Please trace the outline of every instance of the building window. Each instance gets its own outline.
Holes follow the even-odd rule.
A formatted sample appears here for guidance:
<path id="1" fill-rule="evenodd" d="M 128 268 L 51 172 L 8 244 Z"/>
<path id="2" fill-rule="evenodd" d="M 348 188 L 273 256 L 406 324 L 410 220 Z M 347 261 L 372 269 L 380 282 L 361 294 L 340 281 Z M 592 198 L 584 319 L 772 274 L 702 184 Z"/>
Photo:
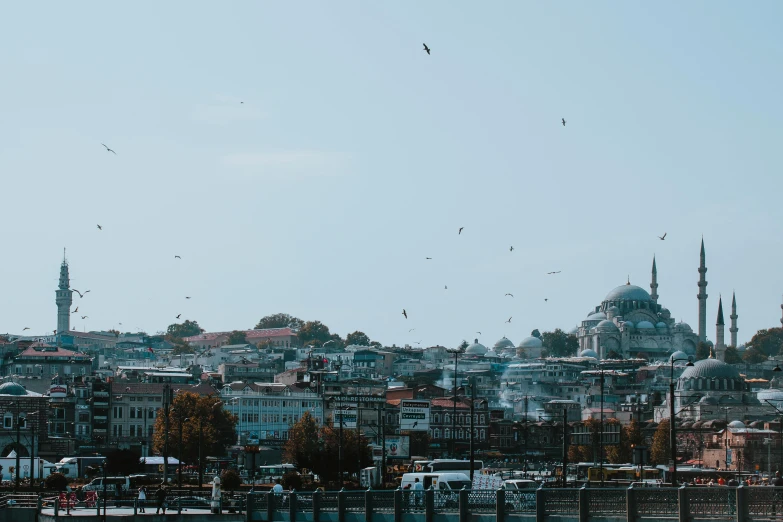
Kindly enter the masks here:
<path id="1" fill-rule="evenodd" d="M 13 416 L 10 412 L 6 412 L 4 416 L 4 420 L 3 422 L 4 428 L 8 429 L 13 428 Z"/>
<path id="2" fill-rule="evenodd" d="M 90 417 L 89 413 L 84 412 L 80 412 L 78 416 L 78 422 L 83 423 L 89 423 L 90 421 Z"/>
<path id="3" fill-rule="evenodd" d="M 118 419 L 124 418 L 123 417 L 123 408 L 120 406 L 114 406 L 113 409 L 113 418 Z"/>

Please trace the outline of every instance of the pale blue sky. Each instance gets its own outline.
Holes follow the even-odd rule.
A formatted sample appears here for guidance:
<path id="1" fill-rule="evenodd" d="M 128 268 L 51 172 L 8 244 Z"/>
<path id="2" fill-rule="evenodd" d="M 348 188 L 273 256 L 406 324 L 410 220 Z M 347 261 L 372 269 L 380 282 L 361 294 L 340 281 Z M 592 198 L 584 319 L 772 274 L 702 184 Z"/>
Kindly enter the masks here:
<path id="1" fill-rule="evenodd" d="M 76 329 L 164 330 L 179 312 L 210 330 L 248 329 L 263 315 L 279 312 L 322 321 L 343 336 L 358 328 L 380 342 L 455 345 L 479 330 L 488 345 L 505 335 L 517 343 L 533 329 L 571 328 L 630 274 L 631 282 L 648 289 L 651 259 L 658 256 L 660 302 L 696 329 L 699 240 L 703 234 L 708 254 L 709 336 L 713 338 L 718 295 L 738 291 L 740 342 L 761 328 L 779 326 L 783 290 L 780 194 L 783 41 L 780 2 L 689 2 L 186 2 L 9 2 L 0 9 L 0 169 L 3 181 L 4 300 L 0 301 L 1 331 L 42 333 L 56 327 L 54 296 L 63 246 L 68 248 L 73 287 L 92 292 L 77 303 L 90 320 L 72 322 Z"/>

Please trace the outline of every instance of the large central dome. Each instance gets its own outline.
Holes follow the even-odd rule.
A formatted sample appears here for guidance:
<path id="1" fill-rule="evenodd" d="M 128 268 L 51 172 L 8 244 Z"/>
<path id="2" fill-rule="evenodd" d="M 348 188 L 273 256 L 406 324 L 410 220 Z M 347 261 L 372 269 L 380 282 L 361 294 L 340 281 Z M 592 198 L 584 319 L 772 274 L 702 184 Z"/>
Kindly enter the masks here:
<path id="1" fill-rule="evenodd" d="M 633 285 L 628 284 L 619 286 L 614 289 L 606 296 L 605 301 L 642 301 L 646 302 L 651 300 L 649 293 L 640 287 Z"/>
<path id="2" fill-rule="evenodd" d="M 742 380 L 738 370 L 732 366 L 716 359 L 710 358 L 698 361 L 692 367 L 688 367 L 682 374 L 680 380 L 693 379 L 727 379 Z"/>

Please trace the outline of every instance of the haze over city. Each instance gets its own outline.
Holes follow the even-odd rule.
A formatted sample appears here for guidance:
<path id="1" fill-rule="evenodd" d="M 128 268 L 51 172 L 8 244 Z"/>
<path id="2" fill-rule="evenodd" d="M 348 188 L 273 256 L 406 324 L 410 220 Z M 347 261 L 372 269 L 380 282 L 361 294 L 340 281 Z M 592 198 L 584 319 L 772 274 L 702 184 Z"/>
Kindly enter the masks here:
<path id="1" fill-rule="evenodd" d="M 162 331 L 180 315 L 211 331 L 252 328 L 261 316 L 282 312 L 323 323 L 342 336 L 359 329 L 383 344 L 455 345 L 478 336 L 487 345 L 504 336 L 518 342 L 532 331 L 574 328 L 613 288 L 627 282 L 649 289 L 652 258 L 656 256 L 660 299 L 676 319 L 696 326 L 700 240 L 704 237 L 708 281 L 707 330 L 712 338 L 719 295 L 737 294 L 740 344 L 760 329 L 780 325 L 783 288 L 779 160 L 783 42 L 778 28 L 783 9 L 779 3 L 736 4 L 699 2 L 673 5 L 430 2 L 426 4 L 199 2 L 121 5 L 92 2 L 40 6 L 16 1 L 4 7 L 0 25 L 4 82 L 0 83 L 0 168 L 4 181 L 3 237 L 7 246 L 0 332 L 44 334 L 56 328 L 54 296 L 64 247 L 73 287 L 91 294 L 73 301 L 88 318 L 71 317 L 74 330 Z"/>

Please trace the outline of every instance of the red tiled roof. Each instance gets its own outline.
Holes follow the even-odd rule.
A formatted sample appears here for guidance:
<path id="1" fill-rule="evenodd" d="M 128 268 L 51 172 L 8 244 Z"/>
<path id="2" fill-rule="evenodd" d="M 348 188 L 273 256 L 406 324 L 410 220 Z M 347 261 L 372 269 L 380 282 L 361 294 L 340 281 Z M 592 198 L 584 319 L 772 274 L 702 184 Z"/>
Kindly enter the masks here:
<path id="1" fill-rule="evenodd" d="M 18 357 L 71 357 L 75 359 L 89 359 L 88 355 L 58 347 L 54 350 L 49 349 L 48 351 L 34 349 L 43 345 L 38 344 L 34 344 L 23 351 Z"/>
<path id="2" fill-rule="evenodd" d="M 290 328 L 280 328 L 276 329 L 242 330 L 247 340 L 254 339 L 262 339 L 286 336 L 291 336 L 295 335 Z M 206 332 L 201 334 L 184 338 L 185 342 L 191 342 L 209 340 L 214 340 L 222 336 L 227 336 L 231 334 L 231 332 Z"/>

